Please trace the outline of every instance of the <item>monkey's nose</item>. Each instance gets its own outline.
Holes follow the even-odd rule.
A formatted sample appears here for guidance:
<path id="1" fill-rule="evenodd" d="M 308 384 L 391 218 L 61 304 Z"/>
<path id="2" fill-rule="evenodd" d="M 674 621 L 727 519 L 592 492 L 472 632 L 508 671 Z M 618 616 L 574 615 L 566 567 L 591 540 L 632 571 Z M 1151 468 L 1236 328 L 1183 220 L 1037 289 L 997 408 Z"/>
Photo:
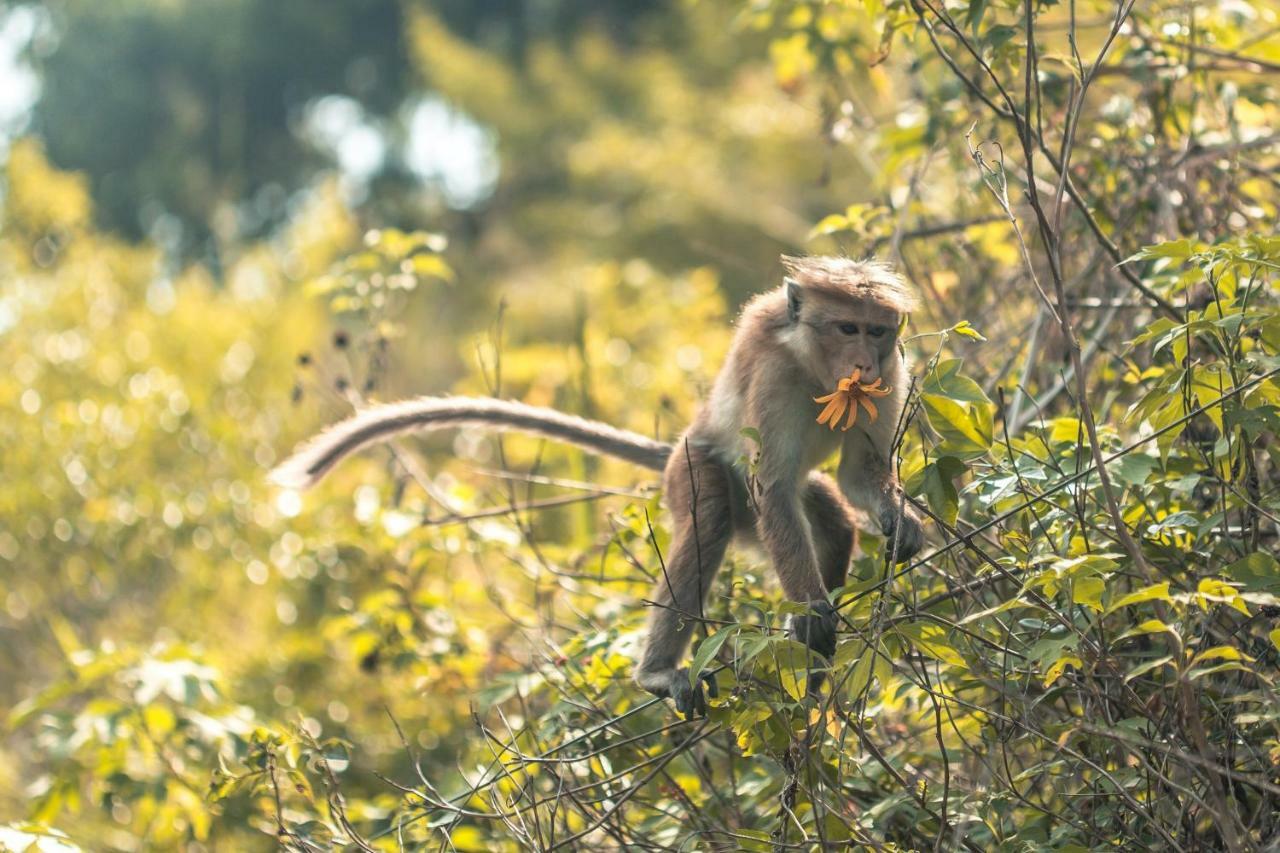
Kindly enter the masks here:
<path id="1" fill-rule="evenodd" d="M 878 366 L 873 363 L 871 364 L 855 364 L 853 370 L 859 371 L 859 383 L 866 383 L 874 382 L 879 376 Z"/>

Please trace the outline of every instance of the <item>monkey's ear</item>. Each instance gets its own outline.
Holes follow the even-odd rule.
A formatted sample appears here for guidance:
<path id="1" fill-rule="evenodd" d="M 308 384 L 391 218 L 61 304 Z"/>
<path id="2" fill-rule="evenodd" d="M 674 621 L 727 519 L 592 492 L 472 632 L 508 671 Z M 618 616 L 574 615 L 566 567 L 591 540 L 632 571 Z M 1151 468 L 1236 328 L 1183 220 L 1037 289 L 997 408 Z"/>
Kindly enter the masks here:
<path id="1" fill-rule="evenodd" d="M 784 281 L 786 292 L 789 321 L 793 323 L 797 322 L 800 316 L 802 297 L 802 289 L 798 282 L 792 278 L 786 277 Z"/>

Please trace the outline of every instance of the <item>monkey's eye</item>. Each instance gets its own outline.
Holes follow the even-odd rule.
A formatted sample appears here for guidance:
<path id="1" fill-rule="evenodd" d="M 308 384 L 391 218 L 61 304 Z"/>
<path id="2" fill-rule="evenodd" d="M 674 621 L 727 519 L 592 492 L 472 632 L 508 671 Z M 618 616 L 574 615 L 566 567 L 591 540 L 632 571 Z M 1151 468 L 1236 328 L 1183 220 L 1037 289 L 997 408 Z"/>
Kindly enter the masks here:
<path id="1" fill-rule="evenodd" d="M 846 323 L 839 324 L 838 329 L 841 334 L 851 336 L 858 333 L 858 327 L 856 324 Z"/>
<path id="2" fill-rule="evenodd" d="M 887 333 L 888 329 L 882 326 L 870 326 L 867 331 L 868 335 L 874 338 L 881 338 Z"/>

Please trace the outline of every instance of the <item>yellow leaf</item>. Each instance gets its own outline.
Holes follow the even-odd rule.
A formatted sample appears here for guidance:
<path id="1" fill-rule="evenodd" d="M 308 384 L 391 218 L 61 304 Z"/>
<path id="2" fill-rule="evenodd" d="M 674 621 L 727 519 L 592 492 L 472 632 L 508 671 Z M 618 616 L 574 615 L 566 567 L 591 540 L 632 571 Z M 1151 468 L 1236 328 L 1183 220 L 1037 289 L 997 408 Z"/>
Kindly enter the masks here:
<path id="1" fill-rule="evenodd" d="M 1052 664 L 1045 674 L 1044 686 L 1047 688 L 1059 679 L 1065 670 L 1066 666 L 1070 665 L 1079 670 L 1083 670 L 1083 663 L 1081 659 L 1073 655 L 1068 655 L 1060 658 Z"/>
<path id="2" fill-rule="evenodd" d="M 947 642 L 947 633 L 940 625 L 918 622 L 899 626 L 898 631 L 907 637 L 911 644 L 923 654 L 942 662 L 962 667 L 966 666 L 964 659 L 956 649 Z"/>
<path id="3" fill-rule="evenodd" d="M 1224 645 L 1214 647 L 1201 652 L 1194 657 L 1192 661 L 1192 665 L 1208 660 L 1218 659 L 1236 661 L 1242 660 L 1253 661 L 1254 659 L 1233 647 Z"/>
<path id="4" fill-rule="evenodd" d="M 847 674 L 839 677 L 845 684 L 849 696 L 856 701 L 861 698 L 870 686 L 875 675 L 875 666 L 877 655 L 866 643 L 855 641 L 845 645 L 837 653 L 833 668 L 838 670 L 842 662 L 848 666 Z M 852 647 L 857 654 L 849 653 L 842 657 L 841 652 Z"/>
<path id="5" fill-rule="evenodd" d="M 1120 598 L 1107 607 L 1106 612 L 1111 613 L 1123 607 L 1154 600 L 1172 601 L 1169 592 L 1169 582 L 1161 582 L 1131 593 Z"/>
<path id="6" fill-rule="evenodd" d="M 849 226 L 849 221 L 845 216 L 838 214 L 832 214 L 825 217 L 816 224 L 811 230 L 809 234 L 810 239 L 817 236 L 831 234 L 839 231 L 846 230 Z"/>
<path id="7" fill-rule="evenodd" d="M 1159 620 L 1152 619 L 1143 621 L 1133 628 L 1121 634 L 1117 637 L 1117 641 L 1133 636 L 1162 632 L 1167 632 L 1171 634 L 1176 638 L 1180 640 L 1175 630 L 1170 626 Z"/>
<path id="8" fill-rule="evenodd" d="M 987 340 L 968 320 L 964 320 L 952 327 L 951 331 L 963 337 L 981 342 L 985 342 Z"/>
<path id="9" fill-rule="evenodd" d="M 1210 602 L 1227 604 L 1246 615 L 1250 615 L 1247 606 L 1235 588 L 1226 582 L 1213 578 L 1203 578 L 1197 586 L 1197 596 L 1199 605 L 1206 610 L 1210 609 Z"/>
<path id="10" fill-rule="evenodd" d="M 959 276 L 955 271 L 949 270 L 940 270 L 932 273 L 931 278 L 933 286 L 940 296 L 944 296 L 954 288 L 959 282 Z"/>
<path id="11" fill-rule="evenodd" d="M 1105 583 L 1102 578 L 1094 577 L 1084 577 L 1076 580 L 1072 587 L 1072 599 L 1073 603 L 1088 607 L 1098 612 L 1102 611 L 1102 595 L 1105 589 Z"/>

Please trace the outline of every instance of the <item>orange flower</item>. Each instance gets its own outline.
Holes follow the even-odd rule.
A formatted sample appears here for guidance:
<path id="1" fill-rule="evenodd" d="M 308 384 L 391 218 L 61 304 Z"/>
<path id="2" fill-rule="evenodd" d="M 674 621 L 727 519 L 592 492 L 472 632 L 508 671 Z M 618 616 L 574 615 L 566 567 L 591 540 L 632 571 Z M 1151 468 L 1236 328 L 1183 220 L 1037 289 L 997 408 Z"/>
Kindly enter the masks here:
<path id="1" fill-rule="evenodd" d="M 848 410 L 848 417 L 841 431 L 846 431 L 855 425 L 860 406 L 866 410 L 873 424 L 878 418 L 878 411 L 872 398 L 884 397 L 890 394 L 892 389 L 883 385 L 881 377 L 870 383 L 860 383 L 861 369 L 855 369 L 849 377 L 840 379 L 835 392 L 821 397 L 814 398 L 815 402 L 826 405 L 816 420 L 820 424 L 828 424 L 830 429 L 834 430 L 842 415 Z"/>

